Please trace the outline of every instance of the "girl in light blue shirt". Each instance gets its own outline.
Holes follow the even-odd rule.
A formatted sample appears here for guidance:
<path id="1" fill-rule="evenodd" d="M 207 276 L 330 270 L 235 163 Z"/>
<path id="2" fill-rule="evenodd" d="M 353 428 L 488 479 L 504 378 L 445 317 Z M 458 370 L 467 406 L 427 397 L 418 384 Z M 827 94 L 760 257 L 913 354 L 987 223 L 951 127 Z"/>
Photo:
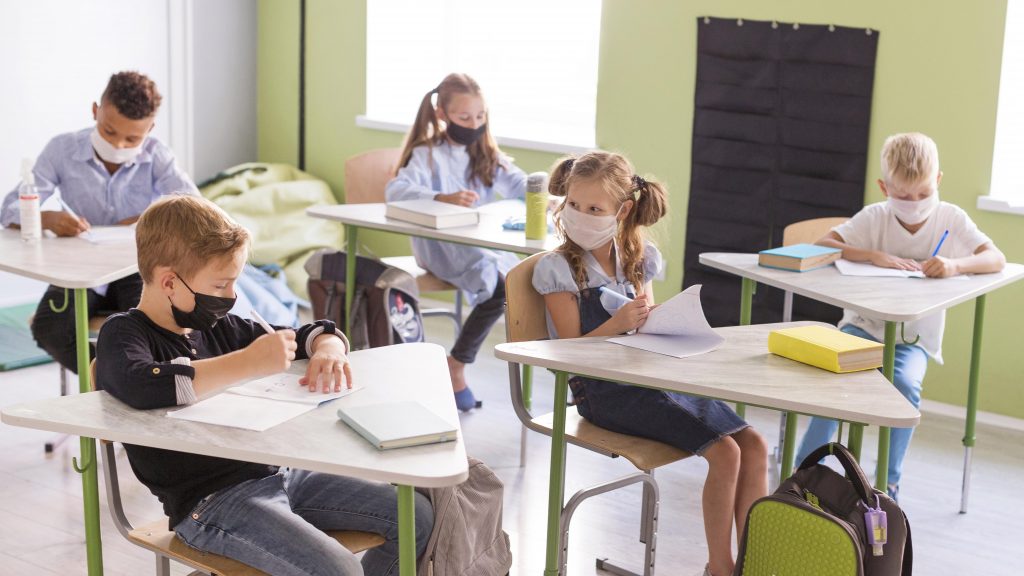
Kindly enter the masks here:
<path id="1" fill-rule="evenodd" d="M 415 121 L 407 137 L 395 177 L 386 187 L 386 201 L 429 199 L 464 206 L 477 206 L 503 198 L 524 198 L 527 176 L 501 152 L 489 128 L 486 105 L 479 85 L 466 74 L 450 74 L 423 98 Z M 492 326 L 504 312 L 504 275 L 518 260 L 513 254 L 477 247 L 467 246 L 413 237 L 413 251 L 420 266 L 463 291 L 474 308 L 467 318 L 448 358 L 449 367 L 457 404 L 460 410 L 467 411 L 478 405 L 464 375 L 465 365 L 472 362 Z"/>

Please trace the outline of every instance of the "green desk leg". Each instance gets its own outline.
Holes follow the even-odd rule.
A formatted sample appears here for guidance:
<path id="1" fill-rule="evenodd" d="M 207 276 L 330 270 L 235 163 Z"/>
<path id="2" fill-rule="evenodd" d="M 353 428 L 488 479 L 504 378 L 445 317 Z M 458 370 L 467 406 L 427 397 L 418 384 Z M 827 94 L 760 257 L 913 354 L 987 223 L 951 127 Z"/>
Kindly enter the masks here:
<path id="1" fill-rule="evenodd" d="M 529 412 L 532 408 L 532 380 L 533 366 L 523 364 L 522 369 L 522 384 L 523 402 L 525 409 Z"/>
<path id="2" fill-rule="evenodd" d="M 351 337 L 352 307 L 356 283 L 355 281 L 357 254 L 357 244 L 358 228 L 350 224 L 345 224 L 346 236 L 346 280 L 345 303 L 345 313 L 344 332 Z"/>
<path id="3" fill-rule="evenodd" d="M 786 412 L 786 425 L 782 455 L 780 479 L 784 480 L 792 474 L 794 463 L 797 425 L 797 414 L 793 412 Z"/>
<path id="4" fill-rule="evenodd" d="M 103 572 L 102 551 L 99 511 L 96 441 L 92 438 L 80 437 L 80 455 L 81 461 L 73 460 L 73 468 L 82 474 L 85 531 L 86 535 L 87 566 L 89 576 L 101 576 Z M 89 366 L 90 362 L 88 328 L 87 289 L 74 289 L 76 324 L 75 332 L 80 393 L 86 393 L 91 391 Z"/>
<path id="5" fill-rule="evenodd" d="M 850 422 L 850 427 L 848 443 L 848 448 L 858 461 L 861 459 L 864 425 Z"/>
<path id="6" fill-rule="evenodd" d="M 560 524 L 560 515 L 563 507 L 564 497 L 566 444 L 565 437 L 567 386 L 568 374 L 559 370 L 555 375 L 553 424 L 550 465 L 546 558 L 544 576 L 558 576 L 560 572 L 559 560 L 561 543 Z"/>
<path id="7" fill-rule="evenodd" d="M 415 492 L 413 486 L 399 485 L 397 491 L 399 522 L 399 560 L 400 576 L 416 576 L 417 563 L 416 544 L 415 511 Z"/>
<path id="8" fill-rule="evenodd" d="M 878 490 L 885 491 L 887 487 L 888 477 L 888 468 L 890 453 L 890 442 L 891 434 L 890 427 L 879 427 L 878 453 L 875 486 Z M 883 374 L 890 383 L 894 380 L 894 372 L 896 337 L 896 323 L 888 320 L 885 325 L 883 360 Z"/>
<path id="9" fill-rule="evenodd" d="M 753 295 L 756 290 L 756 283 L 753 279 L 741 278 L 741 285 L 740 325 L 750 325 L 751 321 L 752 301 Z M 741 418 L 745 418 L 745 405 L 737 402 L 736 407 L 736 412 Z M 788 476 L 781 476 L 784 478 Z"/>
<path id="10" fill-rule="evenodd" d="M 982 295 L 975 299 L 975 313 L 969 379 L 965 433 L 963 440 L 964 450 L 964 461 L 960 513 L 965 514 L 967 509 L 972 461 L 972 453 L 975 442 L 975 428 L 978 397 L 981 348 L 986 296 Z"/>

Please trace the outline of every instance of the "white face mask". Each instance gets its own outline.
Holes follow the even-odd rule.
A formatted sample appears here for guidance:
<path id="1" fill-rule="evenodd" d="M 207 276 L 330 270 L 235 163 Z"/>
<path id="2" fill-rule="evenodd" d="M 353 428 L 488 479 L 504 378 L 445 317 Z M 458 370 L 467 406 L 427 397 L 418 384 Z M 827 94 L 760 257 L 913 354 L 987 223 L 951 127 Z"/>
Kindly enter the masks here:
<path id="1" fill-rule="evenodd" d="M 568 205 L 563 208 L 559 215 L 562 226 L 567 236 L 575 243 L 585 250 L 589 251 L 598 248 L 614 238 L 618 229 L 617 215 L 601 216 L 586 214 Z"/>
<path id="2" fill-rule="evenodd" d="M 145 142 L 145 140 L 136 147 L 130 148 L 116 148 L 101 136 L 97 128 L 95 128 L 90 135 L 91 144 L 98 156 L 104 161 L 113 164 L 122 164 L 133 161 L 140 153 Z"/>
<path id="3" fill-rule="evenodd" d="M 904 223 L 910 225 L 915 225 L 925 221 L 934 211 L 939 206 L 939 196 L 937 190 L 929 196 L 918 201 L 902 200 L 891 197 L 888 198 L 888 204 L 893 213 Z"/>

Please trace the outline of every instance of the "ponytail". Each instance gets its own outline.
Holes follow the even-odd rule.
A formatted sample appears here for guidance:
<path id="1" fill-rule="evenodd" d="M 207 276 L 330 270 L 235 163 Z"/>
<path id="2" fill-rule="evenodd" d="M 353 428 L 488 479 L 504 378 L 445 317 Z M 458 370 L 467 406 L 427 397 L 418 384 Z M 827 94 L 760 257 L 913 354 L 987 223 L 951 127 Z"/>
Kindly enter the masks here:
<path id="1" fill-rule="evenodd" d="M 649 181 L 638 175 L 634 175 L 631 180 L 634 185 L 634 206 L 627 220 L 632 220 L 635 226 L 651 226 L 667 214 L 667 191 L 663 185 L 654 181 Z"/>
<path id="2" fill-rule="evenodd" d="M 432 144 L 439 140 L 440 134 L 439 120 L 432 100 L 434 94 L 439 93 L 439 88 L 434 88 L 423 97 L 414 122 L 404 141 L 402 153 L 395 169 L 396 171 L 406 166 L 411 158 L 413 150 L 417 146 L 428 143 Z"/>

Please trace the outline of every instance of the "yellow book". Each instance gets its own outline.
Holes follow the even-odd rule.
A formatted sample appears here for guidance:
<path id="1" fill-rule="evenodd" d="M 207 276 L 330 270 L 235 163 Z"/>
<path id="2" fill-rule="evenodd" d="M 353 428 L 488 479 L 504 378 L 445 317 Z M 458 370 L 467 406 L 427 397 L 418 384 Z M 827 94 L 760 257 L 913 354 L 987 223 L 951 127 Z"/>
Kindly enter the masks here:
<path id="1" fill-rule="evenodd" d="M 769 333 L 768 348 L 771 353 L 837 373 L 851 372 L 882 367 L 883 347 L 881 343 L 844 333 L 835 328 L 820 326 L 806 326 L 775 330 Z"/>

